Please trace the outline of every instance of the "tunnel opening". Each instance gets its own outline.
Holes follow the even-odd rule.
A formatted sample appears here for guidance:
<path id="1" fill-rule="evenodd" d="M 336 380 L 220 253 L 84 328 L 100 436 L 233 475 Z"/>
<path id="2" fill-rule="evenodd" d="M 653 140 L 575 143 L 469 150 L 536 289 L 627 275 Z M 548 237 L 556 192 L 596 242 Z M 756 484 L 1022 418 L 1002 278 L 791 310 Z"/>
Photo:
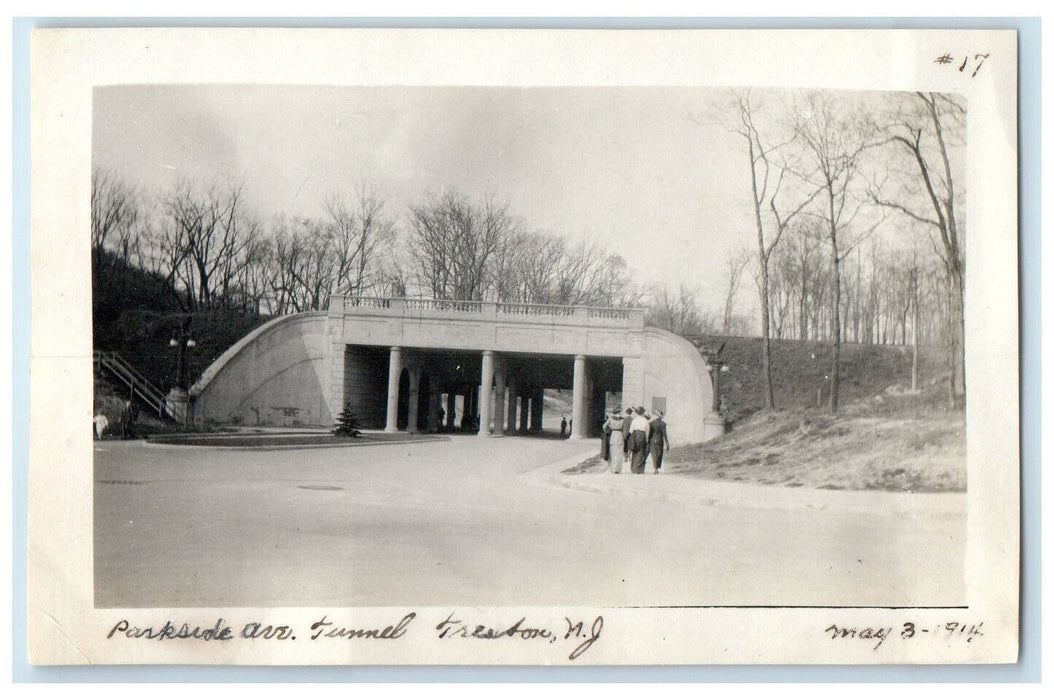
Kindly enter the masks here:
<path id="1" fill-rule="evenodd" d="M 398 348 L 398 352 L 384 347 L 349 346 L 345 354 L 344 402 L 357 401 L 366 427 L 412 432 L 457 433 L 489 435 L 527 435 L 543 437 L 595 437 L 601 433 L 605 414 L 617 406 L 622 391 L 623 359 L 618 357 L 588 357 L 559 354 L 521 353 L 415 348 Z M 385 416 L 394 400 L 394 426 Z M 392 383 L 393 361 L 398 378 Z M 490 378 L 489 387 L 483 388 L 484 376 Z M 380 360 L 386 352 L 389 356 L 387 363 Z M 383 390 L 387 376 L 388 396 Z M 576 415 L 581 424 L 575 429 Z"/>

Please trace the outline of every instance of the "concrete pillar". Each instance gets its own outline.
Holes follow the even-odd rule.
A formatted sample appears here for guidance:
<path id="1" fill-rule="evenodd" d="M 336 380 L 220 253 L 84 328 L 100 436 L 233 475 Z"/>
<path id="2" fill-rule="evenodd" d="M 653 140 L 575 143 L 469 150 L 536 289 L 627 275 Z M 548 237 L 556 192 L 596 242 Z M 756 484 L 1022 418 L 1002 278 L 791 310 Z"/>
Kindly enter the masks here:
<path id="1" fill-rule="evenodd" d="M 509 394 L 507 420 L 508 431 L 511 433 L 516 433 L 517 403 L 517 395 L 516 397 L 517 388 L 513 382 L 507 379 Z"/>
<path id="2" fill-rule="evenodd" d="M 529 426 L 529 395 L 528 390 L 525 389 L 520 391 L 520 410 L 519 433 L 527 433 Z"/>
<path id="3" fill-rule="evenodd" d="M 390 350 L 390 358 L 385 432 L 397 432 L 398 408 L 399 383 L 402 367 L 401 348 L 393 345 Z"/>
<path id="4" fill-rule="evenodd" d="M 493 413 L 494 419 L 493 431 L 495 435 L 504 435 L 505 429 L 504 423 L 506 411 L 505 406 L 506 376 L 506 372 L 503 370 L 495 374 L 495 401 Z"/>
<path id="5" fill-rule="evenodd" d="M 446 418 L 446 427 L 452 430 L 455 426 L 456 406 L 456 394 L 452 391 L 448 391 L 447 395 Z"/>
<path id="6" fill-rule="evenodd" d="M 420 373 L 420 369 L 412 369 L 409 373 L 409 397 L 407 427 L 407 432 L 412 433 L 417 433 L 419 395 Z"/>
<path id="7" fill-rule="evenodd" d="M 480 418 L 478 436 L 491 436 L 491 420 L 493 413 L 494 352 L 488 350 L 483 352 L 482 361 L 481 383 L 479 390 L 479 414 Z"/>
<path id="8" fill-rule="evenodd" d="M 530 430 L 533 433 L 541 432 L 542 428 L 544 396 L 544 389 L 537 388 L 532 392 L 531 403 L 531 410 L 530 415 L 531 419 Z"/>
<path id="9" fill-rule="evenodd" d="M 574 357 L 572 412 L 571 439 L 582 439 L 588 435 L 587 425 L 586 398 L 587 383 L 586 356 L 579 354 Z"/>

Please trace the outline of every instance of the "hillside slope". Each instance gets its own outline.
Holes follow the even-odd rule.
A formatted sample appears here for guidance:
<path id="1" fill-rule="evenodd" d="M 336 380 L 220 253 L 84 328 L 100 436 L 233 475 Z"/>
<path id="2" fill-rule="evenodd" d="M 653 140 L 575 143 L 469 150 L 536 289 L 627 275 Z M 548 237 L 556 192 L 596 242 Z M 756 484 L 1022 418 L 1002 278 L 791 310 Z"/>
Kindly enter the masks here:
<path id="1" fill-rule="evenodd" d="M 792 411 L 761 411 L 737 423 L 733 431 L 711 442 L 676 448 L 667 453 L 663 468 L 665 473 L 698 478 L 736 481 L 777 486 L 843 490 L 879 490 L 905 492 L 933 492 L 966 491 L 965 425 L 963 412 L 946 409 L 941 385 L 934 382 L 919 392 L 905 392 L 895 389 L 845 405 L 835 417 L 818 408 Z M 606 467 L 597 456 L 572 469 L 568 473 L 601 472 Z"/>
<path id="2" fill-rule="evenodd" d="M 966 490 L 965 426 L 963 412 L 944 409 L 938 386 L 921 393 L 888 392 L 848 405 L 835 417 L 820 410 L 761 412 L 739 423 L 734 431 L 713 442 L 672 450 L 667 463 L 670 473 L 782 486 L 831 489 L 921 492 L 962 491 Z"/>
<path id="3" fill-rule="evenodd" d="M 828 377 L 831 365 L 831 347 L 827 342 L 788 340 L 772 340 L 772 363 L 774 396 L 777 409 L 800 409 L 818 406 L 818 393 L 824 403 L 827 399 L 829 387 Z M 892 385 L 909 388 L 913 350 L 905 346 L 846 344 L 842 346 L 840 360 L 840 402 L 847 404 L 879 394 Z M 747 337 L 703 336 L 703 343 L 716 346 L 724 343 L 723 359 L 730 370 L 722 374 L 722 393 L 730 419 L 739 419 L 765 406 L 761 338 Z M 929 384 L 944 377 L 944 349 L 924 346 L 920 351 L 920 384 Z"/>

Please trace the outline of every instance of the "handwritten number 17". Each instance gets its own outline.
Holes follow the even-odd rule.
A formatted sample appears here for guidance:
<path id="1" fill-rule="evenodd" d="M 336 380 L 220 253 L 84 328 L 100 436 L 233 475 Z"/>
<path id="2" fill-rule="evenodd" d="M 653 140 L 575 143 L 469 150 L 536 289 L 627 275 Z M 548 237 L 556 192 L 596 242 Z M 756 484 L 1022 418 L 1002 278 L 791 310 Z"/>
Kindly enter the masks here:
<path id="1" fill-rule="evenodd" d="M 971 78 L 975 77 L 986 59 L 991 55 L 987 53 L 977 53 L 972 56 L 966 55 L 958 67 L 959 72 L 964 72 L 972 59 L 975 63 L 975 67 L 970 76 Z M 934 59 L 934 63 L 942 65 L 954 64 L 955 59 L 950 53 L 945 53 Z"/>

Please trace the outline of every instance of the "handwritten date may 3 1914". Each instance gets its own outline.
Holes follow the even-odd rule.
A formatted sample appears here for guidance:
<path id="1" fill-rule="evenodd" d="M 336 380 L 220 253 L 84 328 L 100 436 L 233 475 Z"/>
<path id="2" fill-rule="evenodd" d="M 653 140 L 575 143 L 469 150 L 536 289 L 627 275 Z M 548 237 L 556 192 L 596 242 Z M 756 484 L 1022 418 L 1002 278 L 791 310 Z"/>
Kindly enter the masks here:
<path id="1" fill-rule="evenodd" d="M 977 637 L 983 636 L 983 621 L 975 623 L 947 622 L 927 624 L 908 621 L 900 624 L 899 628 L 895 626 L 843 626 L 833 623 L 823 631 L 833 640 L 859 640 L 872 643 L 875 651 L 888 639 L 941 641 L 948 643 L 959 641 L 970 643 Z"/>

